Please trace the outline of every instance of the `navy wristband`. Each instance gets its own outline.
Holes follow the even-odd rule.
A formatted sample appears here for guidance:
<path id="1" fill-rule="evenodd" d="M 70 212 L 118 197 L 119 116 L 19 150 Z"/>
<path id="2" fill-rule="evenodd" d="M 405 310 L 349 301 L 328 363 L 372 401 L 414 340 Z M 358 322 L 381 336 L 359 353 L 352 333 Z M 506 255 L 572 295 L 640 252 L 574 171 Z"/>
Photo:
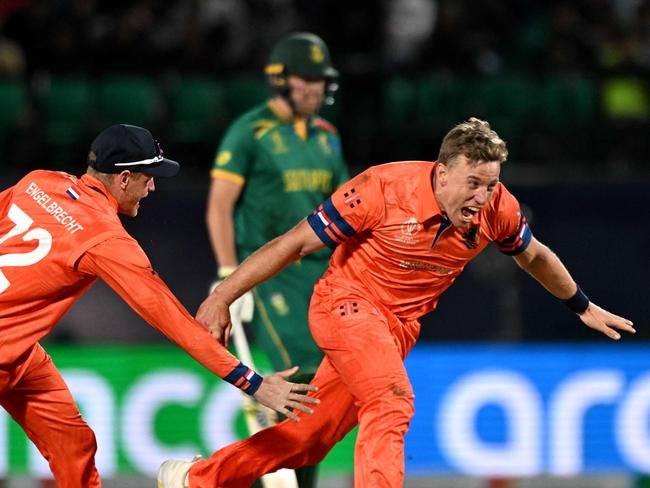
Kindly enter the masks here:
<path id="1" fill-rule="evenodd" d="M 244 392 L 252 396 L 259 388 L 264 378 L 241 362 L 223 379 L 240 389 Z"/>
<path id="2" fill-rule="evenodd" d="M 589 299 L 581 289 L 580 286 L 577 286 L 577 290 L 575 294 L 570 298 L 566 300 L 563 300 L 563 303 L 571 310 L 577 314 L 580 314 L 586 311 L 589 305 Z"/>

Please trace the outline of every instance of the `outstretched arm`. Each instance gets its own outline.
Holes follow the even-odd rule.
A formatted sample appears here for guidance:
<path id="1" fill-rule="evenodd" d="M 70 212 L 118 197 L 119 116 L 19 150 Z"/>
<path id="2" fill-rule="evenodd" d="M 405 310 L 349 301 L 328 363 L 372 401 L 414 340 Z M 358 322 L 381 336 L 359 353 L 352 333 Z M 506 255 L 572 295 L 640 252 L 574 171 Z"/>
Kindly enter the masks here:
<path id="1" fill-rule="evenodd" d="M 318 400 L 305 395 L 311 391 L 317 391 L 315 386 L 304 384 L 295 384 L 285 380 L 292 374 L 292 370 L 261 377 L 242 363 L 212 337 L 208 333 L 203 326 L 196 322 L 151 267 L 143 251 L 132 239 L 115 238 L 96 245 L 83 254 L 78 262 L 77 269 L 84 274 L 100 277 L 114 290 L 144 319 L 183 349 L 198 362 L 218 376 L 256 398 L 261 403 L 295 420 L 297 416 L 288 412 L 288 407 L 312 414 L 312 409 L 303 404 L 316 404 Z"/>
<path id="2" fill-rule="evenodd" d="M 224 344 L 228 342 L 231 323 L 228 310 L 231 303 L 240 296 L 254 287 L 274 276 L 291 263 L 325 246 L 307 222 L 303 220 L 291 230 L 264 245 L 243 262 L 233 273 L 206 298 L 199 308 L 196 317 L 197 321 L 204 325 L 214 337 Z"/>
<path id="3" fill-rule="evenodd" d="M 636 332 L 631 321 L 611 313 L 603 309 L 585 298 L 584 307 L 580 306 L 582 293 L 566 268 L 555 253 L 546 246 L 533 237 L 525 251 L 513 258 L 517 264 L 534 278 L 552 294 L 561 300 L 576 305 L 572 307 L 582 321 L 589 327 L 603 333 L 609 337 L 616 340 L 620 339 L 620 335 L 615 329 L 632 333 Z"/>

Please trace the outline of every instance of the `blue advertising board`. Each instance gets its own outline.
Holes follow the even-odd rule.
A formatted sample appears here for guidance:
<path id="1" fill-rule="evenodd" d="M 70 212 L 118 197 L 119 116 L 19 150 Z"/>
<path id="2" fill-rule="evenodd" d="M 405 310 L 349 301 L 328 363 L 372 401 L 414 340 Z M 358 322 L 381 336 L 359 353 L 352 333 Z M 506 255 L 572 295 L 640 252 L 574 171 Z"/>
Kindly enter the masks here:
<path id="1" fill-rule="evenodd" d="M 447 344 L 441 345 L 418 345 L 407 358 L 406 365 L 414 388 L 416 413 L 406 439 L 406 468 L 408 473 L 453 473 L 484 476 L 489 475 L 524 476 L 546 474 L 555 476 L 610 472 L 650 472 L 650 345 L 606 344 L 522 345 Z"/>

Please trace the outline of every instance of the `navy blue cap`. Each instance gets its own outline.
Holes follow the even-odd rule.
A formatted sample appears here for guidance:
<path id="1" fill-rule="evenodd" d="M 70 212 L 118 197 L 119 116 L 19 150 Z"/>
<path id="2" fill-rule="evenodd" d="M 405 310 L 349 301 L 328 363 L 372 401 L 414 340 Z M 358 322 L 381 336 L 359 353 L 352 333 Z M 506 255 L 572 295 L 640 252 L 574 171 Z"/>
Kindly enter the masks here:
<path id="1" fill-rule="evenodd" d="M 100 172 L 114 174 L 126 170 L 146 173 L 153 176 L 166 177 L 175 176 L 181 167 L 178 162 L 163 157 L 163 152 L 159 144 L 147 129 L 133 125 L 119 124 L 104 129 L 93 141 L 90 148 L 91 154 L 88 162 L 89 166 Z"/>

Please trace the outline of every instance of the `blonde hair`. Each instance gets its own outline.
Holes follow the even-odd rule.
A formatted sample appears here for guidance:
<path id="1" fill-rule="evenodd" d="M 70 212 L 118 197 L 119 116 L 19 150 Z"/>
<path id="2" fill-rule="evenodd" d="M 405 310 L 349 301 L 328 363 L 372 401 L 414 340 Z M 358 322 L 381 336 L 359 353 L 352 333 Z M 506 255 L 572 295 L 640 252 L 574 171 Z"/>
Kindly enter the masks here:
<path id="1" fill-rule="evenodd" d="M 502 163 L 507 159 L 508 153 L 505 143 L 494 130 L 492 130 L 488 122 L 471 116 L 470 119 L 457 125 L 447 133 L 442 142 L 439 153 L 438 161 L 449 166 L 451 160 L 460 154 L 465 155 L 472 164 L 482 161 L 498 161 Z"/>
<path id="2" fill-rule="evenodd" d="M 114 179 L 119 175 L 115 174 L 110 174 L 101 172 L 88 165 L 86 173 L 102 182 L 105 186 L 109 187 L 112 183 Z"/>

